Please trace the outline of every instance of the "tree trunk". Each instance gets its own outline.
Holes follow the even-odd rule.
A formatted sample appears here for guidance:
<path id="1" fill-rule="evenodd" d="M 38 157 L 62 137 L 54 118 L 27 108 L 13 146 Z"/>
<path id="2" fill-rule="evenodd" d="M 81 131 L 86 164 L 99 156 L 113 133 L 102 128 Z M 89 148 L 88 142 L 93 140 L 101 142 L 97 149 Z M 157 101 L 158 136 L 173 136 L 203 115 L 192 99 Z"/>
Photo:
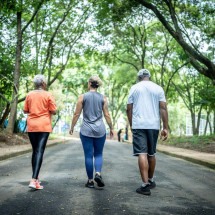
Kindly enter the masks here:
<path id="1" fill-rule="evenodd" d="M 213 134 L 215 134 L 215 110 L 214 108 L 213 115 L 214 113 L 213 120 Z"/>
<path id="2" fill-rule="evenodd" d="M 196 130 L 196 123 L 195 118 L 195 114 L 196 113 L 192 112 L 191 113 L 192 127 L 193 135 L 197 135 L 198 134 Z"/>
<path id="3" fill-rule="evenodd" d="M 9 118 L 8 125 L 5 131 L 12 134 L 13 132 L 16 119 L 17 105 L 18 101 L 19 85 L 20 72 L 21 60 L 22 45 L 22 41 L 21 20 L 22 12 L 17 12 L 17 40 L 16 55 L 15 68 L 13 76 L 14 80 L 13 94 L 12 97 L 11 109 Z"/>
<path id="4" fill-rule="evenodd" d="M 209 122 L 209 117 L 210 113 L 211 112 L 207 111 L 206 122 L 204 131 L 204 135 L 206 135 L 207 131 L 207 129 Z"/>
<path id="5" fill-rule="evenodd" d="M 4 126 L 4 122 L 8 116 L 10 112 L 10 104 L 8 103 L 5 108 L 4 111 L 4 112 L 1 119 L 0 120 L 0 128 L 3 128 Z"/>
<path id="6" fill-rule="evenodd" d="M 196 135 L 199 135 L 199 130 L 201 118 L 202 104 L 198 113 L 197 123 L 196 127 L 195 131 L 196 129 Z"/>

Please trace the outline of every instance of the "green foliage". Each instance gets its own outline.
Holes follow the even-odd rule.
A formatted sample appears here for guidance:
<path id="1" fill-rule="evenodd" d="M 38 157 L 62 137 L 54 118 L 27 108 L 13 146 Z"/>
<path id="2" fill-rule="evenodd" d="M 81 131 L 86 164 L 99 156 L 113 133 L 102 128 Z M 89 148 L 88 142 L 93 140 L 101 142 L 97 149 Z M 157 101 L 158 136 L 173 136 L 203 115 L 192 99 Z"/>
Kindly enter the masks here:
<path id="1" fill-rule="evenodd" d="M 189 149 L 203 152 L 214 153 L 215 151 L 215 135 L 210 135 L 204 136 L 206 135 L 199 136 L 195 136 L 195 135 L 193 136 L 182 136 L 178 137 L 174 136 L 171 136 L 164 142 L 165 141 L 161 142 L 160 140 L 160 144 L 163 144 L 171 146 L 175 146 L 181 148 L 185 148 Z"/>

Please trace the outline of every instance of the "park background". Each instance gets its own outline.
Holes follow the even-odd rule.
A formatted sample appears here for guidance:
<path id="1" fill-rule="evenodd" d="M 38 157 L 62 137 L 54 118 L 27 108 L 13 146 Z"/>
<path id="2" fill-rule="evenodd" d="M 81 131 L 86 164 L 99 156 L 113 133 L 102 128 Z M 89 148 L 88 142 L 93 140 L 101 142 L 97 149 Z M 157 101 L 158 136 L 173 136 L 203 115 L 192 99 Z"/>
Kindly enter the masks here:
<path id="1" fill-rule="evenodd" d="M 32 1 L 28 0 L 10 1 L 1 1 L 0 6 L 0 51 L 0 142 L 4 144 L 14 144 L 13 137 L 19 137 L 15 144 L 21 143 L 25 139 L 26 117 L 23 113 L 23 104 L 26 94 L 33 89 L 33 77 L 37 74 L 44 74 L 47 78 L 49 91 L 53 93 L 58 106 L 58 113 L 53 118 L 53 135 L 67 135 L 73 113 L 78 96 L 87 91 L 87 81 L 90 76 L 96 74 L 100 76 L 103 81 L 103 85 L 98 91 L 108 96 L 109 108 L 113 121 L 115 132 L 127 126 L 126 111 L 127 96 L 130 88 L 137 80 L 137 72 L 144 67 L 151 72 L 151 80 L 163 87 L 167 98 L 169 117 L 170 140 L 165 144 L 170 144 L 214 153 L 215 149 L 215 51 L 215 22 L 214 18 L 215 6 L 214 1 L 184 0 L 180 1 L 168 0 L 127 0 L 123 1 L 119 0 L 68 0 L 62 1 L 52 0 L 48 1 L 44 0 Z M 80 119 L 76 128 L 77 133 L 82 119 Z"/>

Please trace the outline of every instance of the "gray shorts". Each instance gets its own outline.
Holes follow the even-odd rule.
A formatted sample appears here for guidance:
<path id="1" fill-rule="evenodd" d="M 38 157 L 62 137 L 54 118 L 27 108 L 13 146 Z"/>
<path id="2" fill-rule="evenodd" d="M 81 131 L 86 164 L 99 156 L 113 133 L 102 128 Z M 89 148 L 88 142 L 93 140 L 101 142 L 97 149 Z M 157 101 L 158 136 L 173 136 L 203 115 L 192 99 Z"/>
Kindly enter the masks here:
<path id="1" fill-rule="evenodd" d="M 140 154 L 147 154 L 150 156 L 154 156 L 156 152 L 156 147 L 158 138 L 159 130 L 151 129 L 132 129 L 133 139 L 133 154 L 134 156 L 138 156 Z"/>

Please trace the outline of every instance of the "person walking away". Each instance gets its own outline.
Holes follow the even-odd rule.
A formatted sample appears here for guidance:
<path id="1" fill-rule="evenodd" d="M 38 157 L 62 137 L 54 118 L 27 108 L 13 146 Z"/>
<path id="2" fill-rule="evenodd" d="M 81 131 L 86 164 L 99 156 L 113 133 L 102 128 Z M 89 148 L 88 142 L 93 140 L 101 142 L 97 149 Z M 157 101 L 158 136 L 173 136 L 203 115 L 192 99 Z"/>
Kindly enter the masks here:
<path id="1" fill-rule="evenodd" d="M 121 137 L 122 129 L 118 129 L 120 130 L 117 132 L 118 140 L 118 142 L 121 142 Z"/>
<path id="2" fill-rule="evenodd" d="M 31 145 L 32 145 L 32 159 L 31 159 L 33 175 L 29 185 L 30 188 L 39 190 L 44 188 L 40 184 L 38 177 L 43 160 L 43 156 L 48 138 L 49 134 L 52 130 L 51 120 L 51 116 L 56 113 L 57 110 L 55 101 L 51 93 L 45 90 L 47 85 L 46 80 L 44 76 L 39 74 L 34 77 L 33 83 L 34 82 L 35 89 L 27 94 L 24 105 L 24 113 L 28 114 L 27 119 L 27 130 Z"/>
<path id="3" fill-rule="evenodd" d="M 103 95 L 97 92 L 98 87 L 102 85 L 101 79 L 97 76 L 92 76 L 88 81 L 88 92 L 79 96 L 77 103 L 75 112 L 72 120 L 70 132 L 71 136 L 73 134 L 74 128 L 83 109 L 83 120 L 80 131 L 80 136 L 84 152 L 85 158 L 85 166 L 88 178 L 88 182 L 84 185 L 89 188 L 94 188 L 94 181 L 97 183 L 98 187 L 104 187 L 105 184 L 102 178 L 101 173 L 103 162 L 103 150 L 106 138 L 106 130 L 102 117 L 103 119 L 103 114 L 108 125 L 110 129 L 110 137 L 113 138 L 113 130 L 111 118 L 109 113 L 108 108 L 107 98 Z M 93 178 L 94 168 L 95 170 L 95 176 L 93 182 Z"/>
<path id="4" fill-rule="evenodd" d="M 138 78 L 139 82 L 131 87 L 128 98 L 127 109 L 127 115 L 130 126 L 132 128 L 133 142 L 133 155 L 138 157 L 138 163 L 141 176 L 142 180 L 142 186 L 136 190 L 136 192 L 145 195 L 150 195 L 151 193 L 150 189 L 155 188 L 156 184 L 153 178 L 156 164 L 155 154 L 156 152 L 156 146 L 158 138 L 160 127 L 160 118 L 163 124 L 161 134 L 161 139 L 166 140 L 168 136 L 168 115 L 165 95 L 163 89 L 158 85 L 150 81 L 150 73 L 147 69 L 143 69 L 138 72 Z"/>

